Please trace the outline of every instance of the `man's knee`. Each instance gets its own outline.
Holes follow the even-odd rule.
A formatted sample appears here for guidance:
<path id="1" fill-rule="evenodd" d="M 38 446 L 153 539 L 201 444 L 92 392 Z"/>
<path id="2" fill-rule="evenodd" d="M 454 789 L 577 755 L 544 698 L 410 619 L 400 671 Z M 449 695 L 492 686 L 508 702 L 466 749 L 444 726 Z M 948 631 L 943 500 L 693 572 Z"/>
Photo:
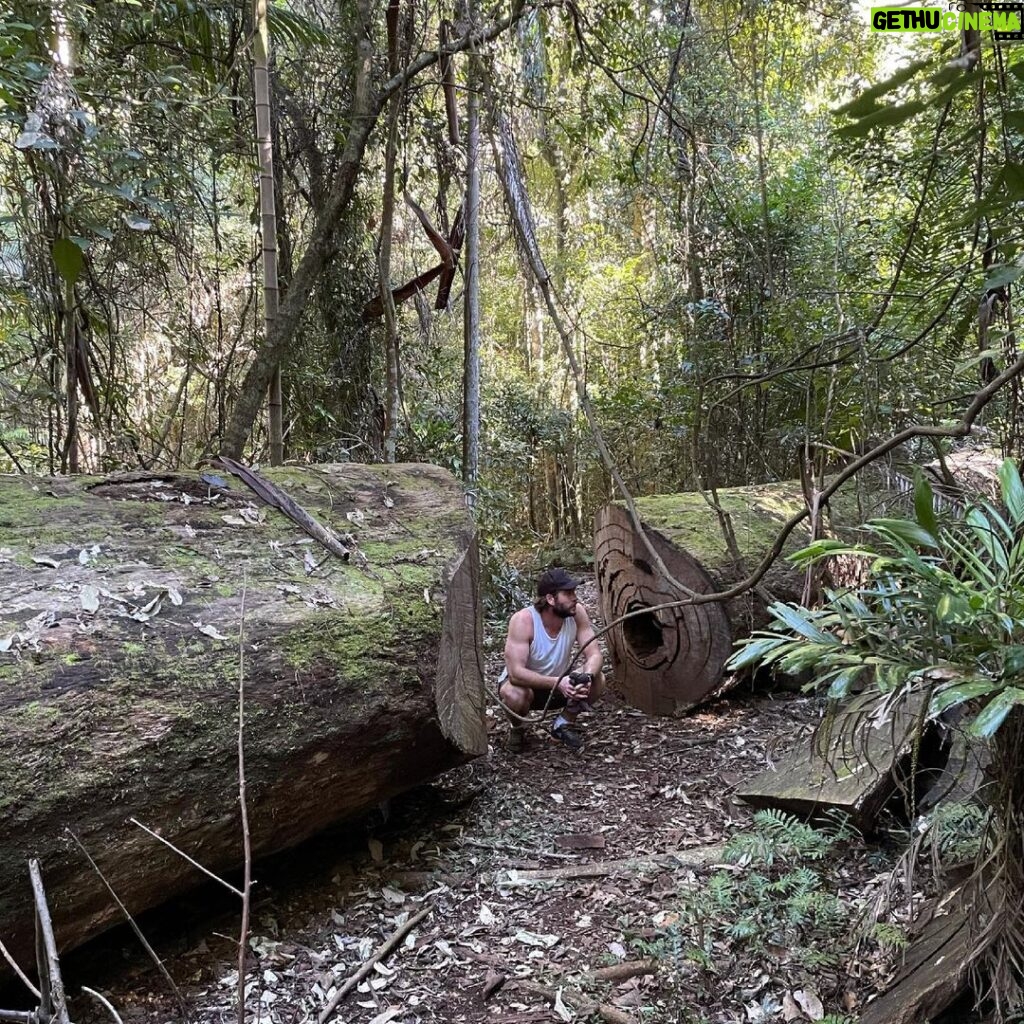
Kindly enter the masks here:
<path id="1" fill-rule="evenodd" d="M 532 691 L 525 688 L 515 686 L 506 682 L 499 688 L 499 696 L 502 702 L 511 710 L 521 715 L 526 714 L 530 709 L 532 701 Z"/>

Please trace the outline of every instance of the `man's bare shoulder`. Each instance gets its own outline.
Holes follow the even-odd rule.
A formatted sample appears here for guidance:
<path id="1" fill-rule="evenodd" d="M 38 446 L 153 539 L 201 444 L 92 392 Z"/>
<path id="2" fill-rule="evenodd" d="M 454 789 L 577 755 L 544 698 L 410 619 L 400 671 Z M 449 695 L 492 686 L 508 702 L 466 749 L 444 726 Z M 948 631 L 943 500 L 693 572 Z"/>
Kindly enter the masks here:
<path id="1" fill-rule="evenodd" d="M 516 639 L 531 641 L 533 638 L 533 620 L 530 608 L 523 608 L 513 614 L 510 619 L 509 624 L 509 636 Z"/>

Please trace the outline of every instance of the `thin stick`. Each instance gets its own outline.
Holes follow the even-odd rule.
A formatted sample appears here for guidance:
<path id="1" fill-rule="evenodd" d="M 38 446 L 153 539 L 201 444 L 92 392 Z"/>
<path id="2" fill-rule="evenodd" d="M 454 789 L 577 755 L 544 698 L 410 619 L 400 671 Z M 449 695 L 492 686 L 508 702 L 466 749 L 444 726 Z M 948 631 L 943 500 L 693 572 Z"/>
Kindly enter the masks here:
<path id="1" fill-rule="evenodd" d="M 243 892 L 230 884 L 224 879 L 214 873 L 195 860 L 174 844 L 133 817 L 128 820 L 165 845 L 203 873 L 241 898 L 245 898 Z"/>
<path id="2" fill-rule="evenodd" d="M 19 978 L 26 986 L 36 999 L 41 999 L 41 993 L 31 982 L 27 976 L 22 970 L 5 946 L 0 941 L 0 953 Z"/>
<path id="3" fill-rule="evenodd" d="M 66 831 L 81 851 L 124 916 L 129 925 L 154 964 L 166 981 L 176 1000 L 183 1020 L 188 1024 L 190 1018 L 182 995 L 164 964 L 144 935 L 125 905 L 107 880 L 90 854 L 78 837 L 71 829 L 67 827 Z"/>
<path id="4" fill-rule="evenodd" d="M 242 913 L 238 954 L 237 1007 L 238 1024 L 245 1024 L 245 966 L 246 950 L 249 927 L 252 853 L 246 798 L 246 788 L 244 754 L 244 712 L 245 708 L 244 669 L 244 641 L 245 605 L 247 586 L 247 568 L 244 573 L 241 600 L 239 635 L 238 729 L 237 757 L 238 775 L 238 789 L 243 839 L 244 863 L 242 898 Z"/>
<path id="5" fill-rule="evenodd" d="M 321 1012 L 318 1018 L 318 1024 L 324 1024 L 349 992 L 357 986 L 372 970 L 376 963 L 387 958 L 394 949 L 417 924 L 433 911 L 433 907 L 428 905 L 398 928 L 360 967 L 340 988 Z"/>
<path id="6" fill-rule="evenodd" d="M 52 1011 L 54 1020 L 59 1024 L 70 1024 L 64 987 L 62 981 L 56 944 L 51 917 L 45 894 L 39 862 L 32 858 L 29 862 L 29 873 L 35 899 L 37 923 L 42 942 L 45 964 L 40 964 L 40 974 L 45 966 L 48 983 L 52 998 Z"/>
<path id="7" fill-rule="evenodd" d="M 561 989 L 555 989 L 529 981 L 515 979 L 514 984 L 523 991 L 543 998 L 554 1004 L 561 993 L 563 1000 L 573 1003 L 581 1013 L 588 1015 L 596 1013 L 609 1024 L 636 1024 L 635 1018 L 612 1006 L 594 1001 L 578 993 Z"/>
<path id="8" fill-rule="evenodd" d="M 123 1024 L 121 1017 L 109 1000 L 100 993 L 86 986 L 82 986 L 82 991 L 87 993 L 92 996 L 104 1006 L 110 1013 L 117 1024 Z"/>

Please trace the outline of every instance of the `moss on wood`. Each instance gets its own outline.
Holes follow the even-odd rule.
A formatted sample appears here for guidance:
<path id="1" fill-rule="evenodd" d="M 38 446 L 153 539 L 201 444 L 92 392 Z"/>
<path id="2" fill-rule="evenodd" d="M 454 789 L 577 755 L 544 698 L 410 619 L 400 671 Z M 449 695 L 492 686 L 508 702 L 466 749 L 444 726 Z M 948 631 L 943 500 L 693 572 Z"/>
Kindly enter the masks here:
<path id="1" fill-rule="evenodd" d="M 361 555 L 344 564 L 232 478 L 227 489 L 210 488 L 195 473 L 153 478 L 0 479 L 0 699 L 0 744 L 19 755 L 0 759 L 0 927 L 15 946 L 30 943 L 21 866 L 29 855 L 43 855 L 48 888 L 67 909 L 59 927 L 74 943 L 113 918 L 105 899 L 62 836 L 68 824 L 102 857 L 130 906 L 143 908 L 193 879 L 124 822 L 134 814 L 216 868 L 232 865 L 240 851 L 234 818 L 239 636 L 243 630 L 254 844 L 262 852 L 295 843 L 335 817 L 361 809 L 466 757 L 442 736 L 434 695 L 449 573 L 473 537 L 459 484 L 432 466 L 367 467 L 347 465 L 273 470 L 265 474 L 326 525 L 355 537 Z M 480 687 L 479 672 L 468 671 L 460 686 Z M 484 735 L 482 712 L 471 726 Z"/>

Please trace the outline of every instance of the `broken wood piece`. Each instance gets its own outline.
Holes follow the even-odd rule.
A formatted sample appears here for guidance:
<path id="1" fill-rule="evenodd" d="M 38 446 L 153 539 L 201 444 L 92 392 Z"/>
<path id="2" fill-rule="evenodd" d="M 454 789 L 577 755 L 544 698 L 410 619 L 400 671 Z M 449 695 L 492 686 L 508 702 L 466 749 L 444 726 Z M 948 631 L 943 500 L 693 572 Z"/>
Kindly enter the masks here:
<path id="1" fill-rule="evenodd" d="M 971 968 L 983 951 L 976 939 L 1003 901 L 991 886 L 977 896 L 982 906 L 965 905 L 966 897 L 944 901 L 947 913 L 930 919 L 919 936 L 911 941 L 901 970 L 889 990 L 865 1006 L 859 1019 L 860 1024 L 916 1024 L 933 1019 L 949 1007 L 965 988 L 969 980 Z"/>
<path id="2" fill-rule="evenodd" d="M 628 961 L 588 972 L 584 977 L 597 982 L 619 982 L 648 974 L 656 974 L 661 963 L 656 957 L 649 957 L 641 960 Z"/>
<path id="3" fill-rule="evenodd" d="M 572 1004 L 579 1012 L 586 1015 L 596 1014 L 609 1024 L 636 1024 L 635 1018 L 613 1006 L 595 1001 L 577 992 L 560 988 L 556 989 L 526 980 L 516 979 L 515 984 L 519 989 L 542 998 L 554 1004 L 561 997 L 563 1002 Z"/>
<path id="4" fill-rule="evenodd" d="M 279 510 L 328 551 L 345 561 L 349 559 L 356 545 L 350 536 L 347 543 L 332 530 L 321 523 L 282 489 L 256 471 L 226 456 L 220 456 L 216 461 L 245 484 L 267 504 Z"/>
<path id="5" fill-rule="evenodd" d="M 673 851 L 650 858 L 630 858 L 533 870 L 507 870 L 507 880 L 502 880 L 498 872 L 492 878 L 500 885 L 506 886 L 548 881 L 561 881 L 588 878 L 605 877 L 618 874 L 637 874 L 649 871 L 671 870 L 682 867 L 704 867 L 721 859 L 724 849 L 721 843 L 684 850 Z"/>
<path id="6" fill-rule="evenodd" d="M 803 818 L 823 815 L 827 810 L 846 814 L 859 829 L 870 829 L 882 808 L 899 787 L 909 782 L 912 771 L 927 768 L 933 759 L 934 726 L 927 727 L 925 739 L 918 739 L 923 697 L 918 694 L 886 708 L 876 693 L 862 694 L 821 723 L 814 737 L 795 744 L 783 759 L 739 788 L 736 795 L 756 808 L 779 808 Z"/>
<path id="7" fill-rule="evenodd" d="M 568 834 L 555 837 L 555 844 L 559 849 L 568 850 L 595 849 L 604 849 L 606 845 L 605 836 L 596 834 Z"/>
<path id="8" fill-rule="evenodd" d="M 357 971 L 349 977 L 320 1013 L 318 1017 L 318 1024 L 325 1024 L 343 999 L 369 975 L 377 963 L 387 958 L 415 926 L 433 911 L 433 907 L 429 905 L 396 929 L 384 943 L 366 959 Z"/>
<path id="9" fill-rule="evenodd" d="M 47 901 L 38 860 L 34 858 L 29 860 L 29 873 L 35 902 L 37 967 L 41 993 L 39 1011 L 40 1019 L 62 1024 L 70 1024 L 69 1016 L 50 911 Z"/>

